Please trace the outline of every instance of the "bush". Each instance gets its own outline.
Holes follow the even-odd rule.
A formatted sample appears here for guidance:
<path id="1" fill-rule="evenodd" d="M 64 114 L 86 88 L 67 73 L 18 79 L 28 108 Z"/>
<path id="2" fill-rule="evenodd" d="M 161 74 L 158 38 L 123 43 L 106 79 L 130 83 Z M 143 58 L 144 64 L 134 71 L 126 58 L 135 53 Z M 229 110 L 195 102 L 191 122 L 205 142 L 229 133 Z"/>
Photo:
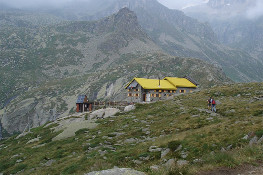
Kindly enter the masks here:
<path id="1" fill-rule="evenodd" d="M 255 132 L 256 136 L 258 137 L 262 137 L 263 135 L 263 130 L 259 130 Z"/>
<path id="2" fill-rule="evenodd" d="M 173 151 L 174 151 L 181 145 L 181 141 L 175 140 L 177 141 L 172 141 L 168 142 L 168 148 L 172 150 Z"/>
<path id="3" fill-rule="evenodd" d="M 253 113 L 254 116 L 258 116 L 263 115 L 263 110 L 258 110 Z"/>
<path id="4" fill-rule="evenodd" d="M 81 129 L 75 132 L 76 135 L 78 135 L 86 133 L 86 132 L 90 130 L 88 128 L 84 128 L 82 129 Z"/>

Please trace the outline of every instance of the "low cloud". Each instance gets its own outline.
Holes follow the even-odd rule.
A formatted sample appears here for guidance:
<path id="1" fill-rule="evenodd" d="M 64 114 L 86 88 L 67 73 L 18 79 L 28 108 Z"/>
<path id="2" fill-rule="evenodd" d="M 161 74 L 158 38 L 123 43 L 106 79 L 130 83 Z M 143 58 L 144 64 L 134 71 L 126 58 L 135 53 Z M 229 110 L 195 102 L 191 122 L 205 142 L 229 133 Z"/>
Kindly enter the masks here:
<path id="1" fill-rule="evenodd" d="M 209 2 L 207 1 L 209 0 L 157 0 L 161 3 L 171 9 L 183 9 L 187 7 L 199 5 L 205 3 Z"/>
<path id="2" fill-rule="evenodd" d="M 0 0 L 0 3 L 2 3 L 12 7 L 19 8 L 31 8 L 45 6 L 59 6 L 67 3 L 73 0 Z"/>
<path id="3" fill-rule="evenodd" d="M 263 16 L 263 1 L 261 0 L 257 0 L 256 4 L 254 4 L 256 5 L 248 9 L 247 14 L 247 18 L 250 19 L 256 19 L 262 16 Z"/>

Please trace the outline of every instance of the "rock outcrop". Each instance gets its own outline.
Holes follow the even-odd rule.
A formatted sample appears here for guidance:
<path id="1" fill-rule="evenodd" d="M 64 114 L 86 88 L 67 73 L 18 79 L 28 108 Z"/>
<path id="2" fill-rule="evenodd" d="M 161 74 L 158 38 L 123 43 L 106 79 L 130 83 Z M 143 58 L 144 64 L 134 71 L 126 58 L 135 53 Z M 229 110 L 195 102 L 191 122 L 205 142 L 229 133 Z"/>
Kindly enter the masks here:
<path id="1" fill-rule="evenodd" d="M 91 172 L 84 175 L 146 175 L 145 173 L 131 169 L 127 168 L 114 168 L 112 169 L 100 171 Z"/>

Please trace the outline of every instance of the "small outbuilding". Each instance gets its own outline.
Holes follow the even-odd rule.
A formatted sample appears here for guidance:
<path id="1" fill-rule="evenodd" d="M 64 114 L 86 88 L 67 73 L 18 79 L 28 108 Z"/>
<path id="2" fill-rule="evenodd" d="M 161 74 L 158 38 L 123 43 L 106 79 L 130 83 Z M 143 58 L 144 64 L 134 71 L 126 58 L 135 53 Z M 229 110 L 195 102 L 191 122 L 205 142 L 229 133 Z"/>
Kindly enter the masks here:
<path id="1" fill-rule="evenodd" d="M 88 101 L 88 99 L 86 95 L 79 95 L 76 102 L 76 112 L 83 112 L 92 111 L 92 103 Z"/>
<path id="2" fill-rule="evenodd" d="M 171 77 L 166 77 L 162 80 L 158 79 L 134 78 L 126 87 L 128 95 L 128 101 L 131 102 L 149 102 L 153 101 L 164 100 L 176 94 L 181 93 L 190 93 L 197 89 L 197 85 L 198 85 L 192 78 L 188 77 L 183 78 Z"/>

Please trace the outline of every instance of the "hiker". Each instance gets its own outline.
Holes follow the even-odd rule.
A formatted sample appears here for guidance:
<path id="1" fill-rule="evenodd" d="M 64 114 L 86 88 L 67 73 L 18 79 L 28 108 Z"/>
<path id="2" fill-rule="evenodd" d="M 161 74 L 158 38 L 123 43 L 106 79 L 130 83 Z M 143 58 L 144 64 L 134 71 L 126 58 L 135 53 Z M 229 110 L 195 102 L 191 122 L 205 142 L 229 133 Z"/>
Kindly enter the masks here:
<path id="1" fill-rule="evenodd" d="M 216 112 L 216 103 L 215 99 L 212 98 L 211 102 L 212 106 L 211 110 L 213 111 L 211 112 Z"/>
<path id="2" fill-rule="evenodd" d="M 211 106 L 211 101 L 212 103 L 211 99 L 213 99 L 211 97 L 207 100 L 208 104 L 208 109 L 212 110 L 210 109 L 212 109 Z"/>

